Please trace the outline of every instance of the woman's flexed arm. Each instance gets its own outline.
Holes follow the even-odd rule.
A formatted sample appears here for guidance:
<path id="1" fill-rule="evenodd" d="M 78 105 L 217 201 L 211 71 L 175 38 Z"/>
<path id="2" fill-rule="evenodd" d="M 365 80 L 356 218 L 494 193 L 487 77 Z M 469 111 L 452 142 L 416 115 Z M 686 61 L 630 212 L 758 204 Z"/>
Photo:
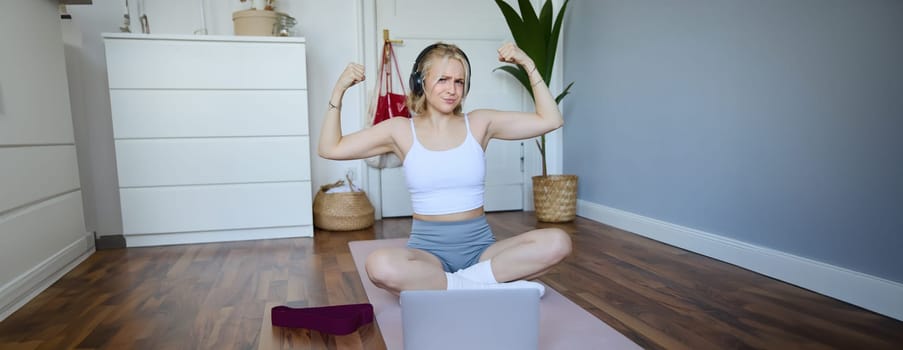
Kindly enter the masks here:
<path id="1" fill-rule="evenodd" d="M 556 129 L 563 125 L 563 119 L 554 98 L 532 59 L 513 43 L 507 43 L 498 49 L 499 61 L 520 65 L 527 73 L 533 93 L 535 105 L 535 112 L 531 113 L 487 110 L 481 110 L 480 113 L 486 116 L 488 120 L 487 137 L 492 138 L 514 140 L 535 137 Z"/>
<path id="2" fill-rule="evenodd" d="M 341 119 L 342 100 L 347 89 L 365 79 L 364 66 L 356 63 L 350 63 L 345 69 L 338 79 L 329 100 L 326 114 L 321 130 L 318 147 L 318 154 L 323 158 L 339 160 L 359 159 L 394 151 L 390 123 L 381 123 L 375 126 L 347 135 L 342 136 Z"/>

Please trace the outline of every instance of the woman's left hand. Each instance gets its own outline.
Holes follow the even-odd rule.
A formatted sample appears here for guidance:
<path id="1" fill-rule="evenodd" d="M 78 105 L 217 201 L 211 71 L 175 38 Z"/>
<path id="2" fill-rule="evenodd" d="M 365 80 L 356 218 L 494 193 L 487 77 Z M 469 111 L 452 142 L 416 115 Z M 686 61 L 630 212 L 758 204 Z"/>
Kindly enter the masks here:
<path id="1" fill-rule="evenodd" d="M 504 43 L 498 50 L 498 58 L 500 62 L 510 63 L 514 63 L 522 66 L 526 69 L 534 69 L 534 64 L 531 58 L 523 51 L 513 43 Z"/>

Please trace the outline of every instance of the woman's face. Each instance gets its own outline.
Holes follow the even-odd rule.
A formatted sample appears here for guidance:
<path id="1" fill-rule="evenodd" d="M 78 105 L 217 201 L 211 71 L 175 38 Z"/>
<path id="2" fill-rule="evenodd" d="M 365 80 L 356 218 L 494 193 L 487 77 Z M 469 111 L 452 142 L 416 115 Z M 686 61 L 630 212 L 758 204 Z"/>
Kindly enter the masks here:
<path id="1" fill-rule="evenodd" d="M 457 59 L 444 59 L 439 59 L 431 65 L 424 83 L 424 89 L 429 106 L 433 108 L 438 112 L 445 114 L 452 113 L 463 101 L 465 85 L 465 69 L 463 64 Z"/>

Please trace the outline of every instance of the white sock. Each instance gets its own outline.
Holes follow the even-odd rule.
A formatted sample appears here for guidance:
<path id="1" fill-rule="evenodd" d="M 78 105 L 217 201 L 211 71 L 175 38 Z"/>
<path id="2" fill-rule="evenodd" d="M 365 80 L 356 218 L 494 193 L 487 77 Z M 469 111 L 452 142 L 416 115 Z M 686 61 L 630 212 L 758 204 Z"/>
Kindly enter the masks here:
<path id="1" fill-rule="evenodd" d="M 470 280 L 459 275 L 446 272 L 447 282 L 447 290 L 466 289 L 519 289 L 536 289 L 539 293 L 540 297 L 544 296 L 545 288 L 542 284 L 536 282 L 521 280 L 503 283 L 482 283 Z"/>
<path id="2" fill-rule="evenodd" d="M 498 283 L 492 271 L 491 264 L 491 259 L 476 264 L 464 269 L 461 269 L 454 273 L 455 274 L 475 282 L 493 284 Z"/>

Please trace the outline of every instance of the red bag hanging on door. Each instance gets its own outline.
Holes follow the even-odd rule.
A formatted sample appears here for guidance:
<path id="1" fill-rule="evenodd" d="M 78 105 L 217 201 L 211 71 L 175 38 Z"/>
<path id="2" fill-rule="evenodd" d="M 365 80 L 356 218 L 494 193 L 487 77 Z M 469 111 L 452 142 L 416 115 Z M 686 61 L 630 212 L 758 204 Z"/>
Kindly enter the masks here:
<path id="1" fill-rule="evenodd" d="M 406 93 L 392 45 L 390 42 L 385 42 L 382 57 L 382 62 L 379 75 L 377 102 L 372 124 L 374 125 L 394 117 L 412 117 L 405 103 L 406 97 Z M 398 94 L 393 91 L 392 63 L 395 67 L 395 72 L 399 79 L 398 83 L 400 84 L 402 94 Z"/>
<path id="2" fill-rule="evenodd" d="M 391 42 L 384 42 L 382 58 L 377 86 L 375 99 L 371 99 L 368 124 L 372 126 L 394 117 L 405 117 L 410 118 L 411 114 L 405 103 L 406 95 L 403 82 Z M 374 156 L 365 159 L 366 164 L 372 167 L 382 169 L 400 167 L 403 162 L 392 152 Z M 398 76 L 402 94 L 393 93 L 393 78 L 392 67 L 393 63 L 395 67 L 395 74 Z"/>

